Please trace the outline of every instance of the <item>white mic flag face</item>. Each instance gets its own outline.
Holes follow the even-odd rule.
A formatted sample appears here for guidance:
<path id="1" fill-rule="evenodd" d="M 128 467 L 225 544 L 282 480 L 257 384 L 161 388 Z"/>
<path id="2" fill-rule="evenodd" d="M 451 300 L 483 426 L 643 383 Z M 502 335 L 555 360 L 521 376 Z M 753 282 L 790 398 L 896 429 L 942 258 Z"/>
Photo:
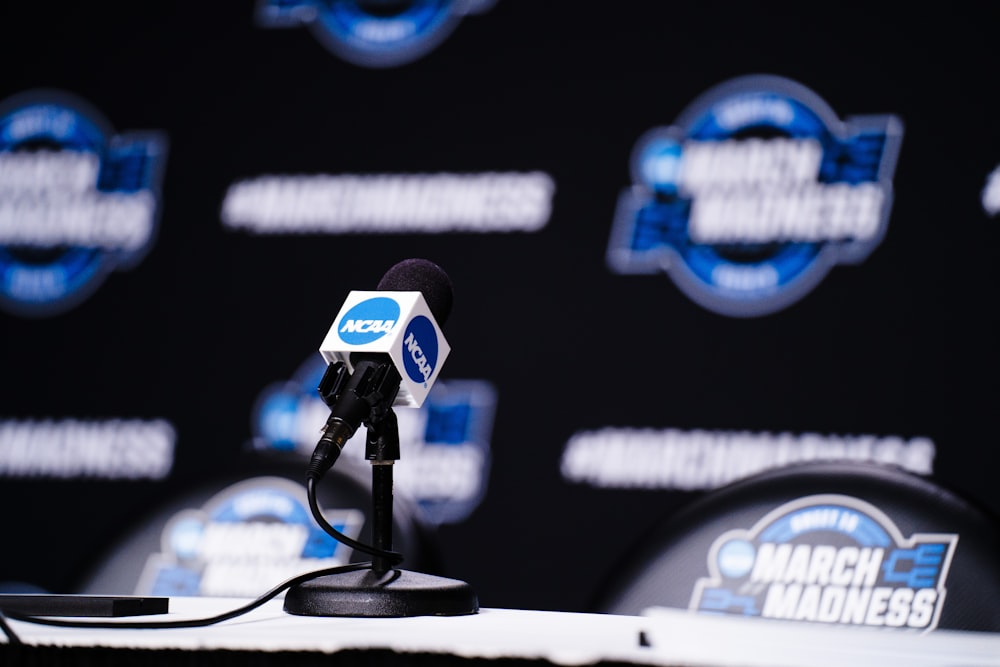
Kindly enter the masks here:
<path id="1" fill-rule="evenodd" d="M 394 406 L 421 407 L 450 351 L 450 347 L 420 291 L 351 291 L 348 296 L 319 349 L 327 363 L 342 362 L 353 372 L 350 355 L 357 352 L 380 353 L 388 354 L 402 378 Z"/>

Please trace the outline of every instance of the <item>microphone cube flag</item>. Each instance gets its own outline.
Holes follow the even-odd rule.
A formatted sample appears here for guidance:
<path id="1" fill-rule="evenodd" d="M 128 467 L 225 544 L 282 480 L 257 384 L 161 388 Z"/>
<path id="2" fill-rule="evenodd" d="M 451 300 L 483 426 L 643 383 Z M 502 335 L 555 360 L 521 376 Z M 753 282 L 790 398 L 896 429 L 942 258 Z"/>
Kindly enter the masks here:
<path id="1" fill-rule="evenodd" d="M 350 358 L 352 353 L 387 353 L 401 376 L 400 388 L 393 405 L 420 407 L 437 378 L 439 371 L 451 350 L 420 291 L 351 291 L 326 336 L 319 350 L 327 363 L 343 362 L 352 373 L 354 368 Z"/>

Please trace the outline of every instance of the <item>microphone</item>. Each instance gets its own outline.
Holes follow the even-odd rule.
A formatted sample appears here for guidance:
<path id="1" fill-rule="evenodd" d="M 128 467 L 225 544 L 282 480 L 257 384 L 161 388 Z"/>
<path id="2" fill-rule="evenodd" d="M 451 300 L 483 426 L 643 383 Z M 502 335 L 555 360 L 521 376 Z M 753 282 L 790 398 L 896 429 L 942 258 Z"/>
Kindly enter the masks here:
<path id="1" fill-rule="evenodd" d="M 427 395 L 451 349 L 439 328 L 450 314 L 453 298 L 451 279 L 439 266 L 428 260 L 415 258 L 401 261 L 389 269 L 379 282 L 376 291 L 350 291 L 319 350 L 329 364 L 318 388 L 321 397 L 332 409 L 307 470 L 307 478 L 319 479 L 335 462 L 345 445 L 362 423 L 375 424 L 390 416 L 393 405 L 420 407 Z"/>
<path id="2" fill-rule="evenodd" d="M 331 573 L 293 585 L 285 595 L 284 611 L 297 615 L 384 617 L 475 614 L 479 610 L 477 594 L 466 582 L 397 568 L 403 556 L 392 550 L 392 469 L 399 456 L 398 426 L 392 406 L 421 406 L 450 350 L 439 326 L 449 315 L 453 298 L 451 281 L 441 268 L 428 260 L 410 259 L 396 264 L 384 275 L 375 292 L 350 292 L 319 351 L 329 363 L 318 391 L 332 411 L 306 472 L 306 489 L 314 519 L 329 535 L 374 557 L 369 566 Z M 366 457 L 372 464 L 372 547 L 349 539 L 328 523 L 319 507 L 315 492 L 319 479 L 331 466 L 361 423 L 368 425 Z"/>

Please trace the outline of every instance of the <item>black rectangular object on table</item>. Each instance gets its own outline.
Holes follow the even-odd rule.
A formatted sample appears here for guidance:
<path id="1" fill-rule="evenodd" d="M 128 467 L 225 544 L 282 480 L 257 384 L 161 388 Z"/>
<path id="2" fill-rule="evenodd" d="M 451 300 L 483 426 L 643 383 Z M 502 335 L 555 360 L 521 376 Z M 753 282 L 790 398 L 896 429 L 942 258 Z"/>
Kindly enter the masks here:
<path id="1" fill-rule="evenodd" d="M 169 598 L 157 596 L 134 596 L 55 594 L 1 594 L 0 599 L 0 611 L 33 616 L 113 617 L 161 614 L 168 612 Z"/>

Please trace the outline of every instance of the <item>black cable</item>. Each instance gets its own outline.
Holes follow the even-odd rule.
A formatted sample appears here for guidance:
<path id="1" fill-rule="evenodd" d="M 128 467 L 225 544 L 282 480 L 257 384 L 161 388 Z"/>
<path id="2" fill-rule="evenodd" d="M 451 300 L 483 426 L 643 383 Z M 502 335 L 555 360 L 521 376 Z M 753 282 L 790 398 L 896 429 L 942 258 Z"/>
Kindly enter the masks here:
<path id="1" fill-rule="evenodd" d="M 12 644 L 21 642 L 5 620 L 3 615 L 15 620 L 59 627 L 154 629 L 204 627 L 242 615 L 260 606 L 283 591 L 295 585 L 318 577 L 371 568 L 373 562 L 363 562 L 323 569 L 296 576 L 286 580 L 246 605 L 212 617 L 182 621 L 76 621 L 50 617 L 26 615 L 0 610 L 0 627 L 7 635 Z M 316 494 L 316 484 L 322 473 L 315 473 L 311 468 L 306 477 L 306 486 L 308 501 L 313 517 L 322 529 L 337 540 L 353 549 L 384 560 L 392 567 L 404 561 L 404 556 L 399 552 L 383 550 L 351 539 L 332 526 L 323 515 L 319 507 Z"/>
<path id="2" fill-rule="evenodd" d="M 0 609 L 0 630 L 7 636 L 9 645 L 21 645 L 22 642 L 16 632 L 11 628 L 7 622 L 3 611 Z"/>
<path id="3" fill-rule="evenodd" d="M 306 484 L 309 505 L 314 518 L 323 530 L 339 541 L 353 549 L 360 551 L 369 555 L 385 559 L 391 567 L 404 561 L 404 556 L 399 552 L 383 550 L 351 539 L 334 528 L 324 517 L 318 505 L 316 494 L 316 478 L 307 475 Z"/>
<path id="4" fill-rule="evenodd" d="M 260 606 L 288 588 L 317 577 L 370 568 L 372 562 L 362 562 L 323 569 L 295 576 L 283 582 L 249 603 L 230 611 L 207 618 L 169 621 L 78 621 L 46 617 L 23 615 L 7 611 L 3 612 L 10 619 L 38 624 L 61 627 L 84 628 L 96 628 L 159 629 L 205 627 L 242 615 Z"/>

